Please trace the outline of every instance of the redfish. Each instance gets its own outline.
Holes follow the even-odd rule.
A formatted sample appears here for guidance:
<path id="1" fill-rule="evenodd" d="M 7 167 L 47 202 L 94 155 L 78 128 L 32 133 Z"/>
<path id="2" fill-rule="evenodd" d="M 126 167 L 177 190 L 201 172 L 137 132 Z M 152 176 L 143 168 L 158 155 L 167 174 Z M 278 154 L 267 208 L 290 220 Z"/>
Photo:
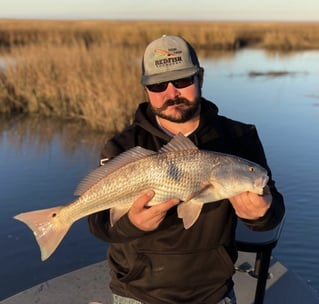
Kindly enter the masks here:
<path id="1" fill-rule="evenodd" d="M 189 229 L 196 221 L 200 214 L 203 204 L 229 198 L 243 192 L 248 191 L 261 194 L 268 181 L 267 171 L 259 165 L 247 160 L 234 156 L 213 151 L 199 150 L 185 135 L 179 134 L 157 152 L 137 146 L 121 154 L 92 172 L 80 183 L 75 192 L 78 197 L 72 202 L 66 205 L 47 209 L 33 211 L 17 214 L 14 218 L 23 222 L 31 228 L 41 251 L 41 259 L 46 260 L 56 249 L 74 222 L 86 216 L 103 210 L 110 209 L 110 222 L 113 226 L 118 219 L 128 211 L 134 201 L 144 192 L 150 189 L 154 190 L 155 194 L 148 206 L 152 206 L 173 198 L 178 198 L 181 202 L 177 207 L 177 214 L 182 221 L 185 229 Z"/>

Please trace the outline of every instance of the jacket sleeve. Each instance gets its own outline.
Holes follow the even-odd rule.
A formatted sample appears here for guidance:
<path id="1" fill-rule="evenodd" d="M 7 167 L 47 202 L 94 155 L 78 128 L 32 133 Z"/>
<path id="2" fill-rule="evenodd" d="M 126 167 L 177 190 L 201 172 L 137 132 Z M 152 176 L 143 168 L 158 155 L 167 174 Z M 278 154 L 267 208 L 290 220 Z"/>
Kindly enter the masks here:
<path id="1" fill-rule="evenodd" d="M 272 203 L 270 207 L 264 216 L 256 220 L 252 220 L 242 219 L 246 226 L 253 230 L 258 231 L 262 231 L 269 230 L 274 228 L 282 221 L 285 211 L 284 200 L 282 195 L 278 191 L 276 187 L 275 182 L 272 178 L 272 174 L 267 162 L 263 147 L 258 135 L 256 128 L 252 125 L 250 125 L 245 129 L 244 134 L 240 134 L 239 139 L 238 145 L 240 148 L 239 156 L 246 158 L 254 162 L 259 164 L 265 168 L 268 172 L 269 179 L 268 184 L 270 191 L 272 195 Z"/>

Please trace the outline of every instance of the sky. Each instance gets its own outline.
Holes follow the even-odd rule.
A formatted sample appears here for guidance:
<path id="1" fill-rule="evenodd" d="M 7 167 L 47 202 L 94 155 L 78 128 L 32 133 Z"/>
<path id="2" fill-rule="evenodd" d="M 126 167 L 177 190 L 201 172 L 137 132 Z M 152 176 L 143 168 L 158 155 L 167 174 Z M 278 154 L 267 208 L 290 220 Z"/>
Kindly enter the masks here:
<path id="1" fill-rule="evenodd" d="M 129 20 L 133 19 L 152 20 L 188 20 L 229 21 L 319 21 L 319 0 L 209 0 L 97 0 L 0 0 L 0 18 L 39 19 L 120 19 Z"/>

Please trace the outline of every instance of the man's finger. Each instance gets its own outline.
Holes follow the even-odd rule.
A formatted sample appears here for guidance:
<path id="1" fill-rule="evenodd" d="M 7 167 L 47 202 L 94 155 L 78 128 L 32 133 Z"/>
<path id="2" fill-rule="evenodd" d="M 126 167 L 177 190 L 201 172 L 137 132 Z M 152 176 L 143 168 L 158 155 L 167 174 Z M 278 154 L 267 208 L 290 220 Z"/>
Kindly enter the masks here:
<path id="1" fill-rule="evenodd" d="M 174 206 L 181 202 L 180 201 L 180 200 L 175 198 L 161 203 L 157 205 L 153 206 L 153 210 L 157 213 L 155 214 L 165 213 Z"/>
<path id="2" fill-rule="evenodd" d="M 148 190 L 145 194 L 141 195 L 132 205 L 132 209 L 133 208 L 137 210 L 142 210 L 154 196 L 155 194 L 153 190 Z"/>
<path id="3" fill-rule="evenodd" d="M 164 207 L 163 211 L 165 212 L 167 211 L 174 206 L 180 203 L 180 200 L 176 198 L 172 199 L 171 199 L 167 201 L 164 203 Z"/>

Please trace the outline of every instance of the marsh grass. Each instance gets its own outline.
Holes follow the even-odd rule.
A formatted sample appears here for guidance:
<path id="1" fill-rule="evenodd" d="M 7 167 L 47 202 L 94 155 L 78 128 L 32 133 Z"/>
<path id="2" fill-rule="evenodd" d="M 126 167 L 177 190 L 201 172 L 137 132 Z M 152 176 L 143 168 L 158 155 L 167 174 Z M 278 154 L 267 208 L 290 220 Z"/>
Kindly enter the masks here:
<path id="1" fill-rule="evenodd" d="M 139 83 L 140 65 L 136 62 L 137 54 L 130 48 L 93 46 L 89 49 L 80 45 L 72 46 L 30 46 L 13 50 L 11 54 L 14 58 L 19 58 L 16 64 L 8 66 L 0 84 L 2 105 L 1 106 L 2 112 L 36 114 L 48 117 L 61 117 L 68 119 L 85 121 L 92 129 L 105 128 L 113 132 L 122 129 L 130 120 L 138 102 L 144 98 L 144 93 Z"/>
<path id="2" fill-rule="evenodd" d="M 0 20 L 0 49 L 3 56 L 13 58 L 15 64 L 9 63 L 0 75 L 0 112 L 11 115 L 18 114 L 36 115 L 83 121 L 92 129 L 105 130 L 112 133 L 120 130 L 129 123 L 138 103 L 145 99 L 144 91 L 139 83 L 140 76 L 141 58 L 145 46 L 152 40 L 164 34 L 173 34 L 182 35 L 194 45 L 201 57 L 218 56 L 222 53 L 231 56 L 236 49 L 247 46 L 254 47 L 261 47 L 274 51 L 281 51 L 319 48 L 319 24 L 267 23 L 162 22 L 76 21 L 34 21 Z"/>

